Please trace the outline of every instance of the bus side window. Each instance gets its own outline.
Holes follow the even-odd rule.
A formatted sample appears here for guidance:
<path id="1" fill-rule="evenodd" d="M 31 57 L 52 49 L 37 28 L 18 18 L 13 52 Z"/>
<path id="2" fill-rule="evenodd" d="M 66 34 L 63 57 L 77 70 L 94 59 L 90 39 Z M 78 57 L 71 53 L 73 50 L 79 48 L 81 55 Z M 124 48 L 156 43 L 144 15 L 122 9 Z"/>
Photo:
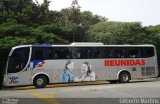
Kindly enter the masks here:
<path id="1" fill-rule="evenodd" d="M 71 50 L 68 48 L 64 48 L 62 53 L 63 53 L 64 56 L 62 57 L 65 59 L 70 59 L 71 57 Z"/>
<path id="2" fill-rule="evenodd" d="M 51 56 L 52 52 L 51 48 L 47 47 L 33 47 L 32 56 L 32 60 L 45 60 L 53 58 Z"/>
<path id="3" fill-rule="evenodd" d="M 33 47 L 32 56 L 33 57 L 30 59 L 34 60 L 43 60 L 43 50 L 42 49 L 44 48 L 40 47 Z"/>
<path id="4" fill-rule="evenodd" d="M 55 59 L 70 59 L 71 57 L 71 50 L 69 48 L 65 47 L 54 47 L 52 50 L 52 58 Z"/>
<path id="5" fill-rule="evenodd" d="M 80 59 L 81 55 L 81 53 L 79 49 L 80 48 L 72 48 L 73 52 L 73 58 L 78 59 Z"/>
<path id="6" fill-rule="evenodd" d="M 81 50 L 83 51 L 82 58 L 83 59 L 88 59 L 92 58 L 92 48 L 90 47 L 85 47 Z"/>
<path id="7" fill-rule="evenodd" d="M 140 48 L 136 47 L 130 47 L 132 48 L 128 48 L 128 56 L 126 57 L 131 58 L 140 58 L 141 56 L 141 52 Z"/>
<path id="8" fill-rule="evenodd" d="M 154 48 L 152 47 L 145 47 L 144 50 L 145 56 L 144 54 L 145 58 L 149 57 L 153 57 L 154 55 Z"/>
<path id="9" fill-rule="evenodd" d="M 105 51 L 105 58 L 112 58 L 113 57 L 112 48 L 106 48 Z"/>
<path id="10" fill-rule="evenodd" d="M 125 58 L 125 48 L 115 48 L 114 51 L 114 57 L 117 58 Z"/>
<path id="11" fill-rule="evenodd" d="M 93 53 L 93 58 L 104 58 L 104 48 L 93 48 L 93 49 L 92 53 L 93 51 L 92 55 Z"/>
<path id="12" fill-rule="evenodd" d="M 58 57 L 58 53 L 57 55 L 56 51 L 52 57 L 52 59 L 57 59 Z"/>
<path id="13" fill-rule="evenodd" d="M 73 48 L 73 58 L 78 59 L 87 59 L 92 58 L 92 48 L 88 47 L 75 47 L 77 48 Z"/>
<path id="14" fill-rule="evenodd" d="M 52 59 L 52 49 L 48 47 L 44 47 L 46 48 L 43 48 L 43 58 L 46 59 Z"/>

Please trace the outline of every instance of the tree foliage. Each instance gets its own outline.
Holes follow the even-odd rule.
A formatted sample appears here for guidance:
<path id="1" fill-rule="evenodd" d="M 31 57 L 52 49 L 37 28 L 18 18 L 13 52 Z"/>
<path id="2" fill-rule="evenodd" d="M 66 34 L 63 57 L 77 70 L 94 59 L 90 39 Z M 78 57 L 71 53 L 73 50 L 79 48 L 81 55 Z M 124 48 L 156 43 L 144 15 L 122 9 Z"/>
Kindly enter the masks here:
<path id="1" fill-rule="evenodd" d="M 34 0 L 35 2 L 31 0 L 0 0 L 0 63 L 2 60 L 6 61 L 8 53 L 11 47 L 18 45 L 41 43 L 60 44 L 66 44 L 74 41 L 79 42 L 84 42 L 82 41 L 91 42 L 102 42 L 106 44 L 153 44 L 156 46 L 159 59 L 160 61 L 160 25 L 143 27 L 140 22 L 109 22 L 107 18 L 98 15 L 94 15 L 91 11 L 81 11 L 81 7 L 78 2 L 78 0 L 73 0 L 70 7 L 62 9 L 61 11 L 55 11 L 49 10 L 49 6 L 50 2 L 49 0 L 43 0 L 43 3 L 39 4 L 38 0 Z"/>
<path id="2" fill-rule="evenodd" d="M 153 44 L 156 46 L 158 59 L 159 64 L 160 66 L 160 25 L 155 25 L 157 26 L 152 26 L 144 27 L 146 30 L 147 34 L 149 37 L 149 39 L 148 40 Z"/>
<path id="3" fill-rule="evenodd" d="M 141 24 L 137 22 L 133 23 L 121 22 L 100 22 L 94 25 L 89 29 L 87 33 L 88 33 L 88 39 L 86 40 L 91 41 L 98 41 L 103 42 L 107 44 L 140 44 L 143 42 L 139 40 L 142 40 L 143 36 L 145 35 L 144 30 L 141 25 Z"/>
<path id="4" fill-rule="evenodd" d="M 88 29 L 90 26 L 95 24 L 101 21 L 105 21 L 108 20 L 104 17 L 96 15 L 93 15 L 92 12 L 88 11 L 85 11 L 81 12 L 81 8 L 78 2 L 78 0 L 73 0 L 71 6 L 71 7 L 63 9 L 60 12 L 60 18 L 58 19 L 59 23 L 67 29 L 69 33 L 67 34 L 68 36 L 67 40 L 72 41 L 82 41 L 86 40 L 84 39 L 86 34 L 85 34 Z"/>

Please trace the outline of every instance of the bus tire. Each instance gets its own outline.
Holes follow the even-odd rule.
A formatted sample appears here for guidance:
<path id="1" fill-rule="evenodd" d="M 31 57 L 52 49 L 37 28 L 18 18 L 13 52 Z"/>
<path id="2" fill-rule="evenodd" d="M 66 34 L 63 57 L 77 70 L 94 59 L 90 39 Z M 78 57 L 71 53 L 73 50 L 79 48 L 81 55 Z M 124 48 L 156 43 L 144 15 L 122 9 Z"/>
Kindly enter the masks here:
<path id="1" fill-rule="evenodd" d="M 44 88 L 47 84 L 47 77 L 44 75 L 39 75 L 35 77 L 34 82 L 35 83 L 33 83 L 36 88 Z"/>
<path id="2" fill-rule="evenodd" d="M 119 82 L 122 83 L 128 83 L 130 79 L 130 75 L 129 72 L 123 71 L 125 72 L 121 72 L 119 76 Z"/>
<path id="3" fill-rule="evenodd" d="M 110 83 L 113 84 L 118 82 L 118 80 L 109 80 Z"/>

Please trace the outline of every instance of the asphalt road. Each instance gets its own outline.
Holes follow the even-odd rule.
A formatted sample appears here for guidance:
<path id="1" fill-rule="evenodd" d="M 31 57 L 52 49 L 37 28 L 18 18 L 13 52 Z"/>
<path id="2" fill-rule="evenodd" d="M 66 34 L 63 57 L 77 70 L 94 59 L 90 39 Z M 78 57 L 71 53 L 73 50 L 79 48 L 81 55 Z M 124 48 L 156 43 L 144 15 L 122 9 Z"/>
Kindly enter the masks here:
<path id="1" fill-rule="evenodd" d="M 6 102 L 10 102 L 11 103 L 7 103 L 10 104 L 14 102 L 14 104 L 65 104 L 110 104 L 123 103 L 127 103 L 124 101 L 129 101 L 131 100 L 127 98 L 131 98 L 132 101 L 131 104 L 138 104 L 132 100 L 137 101 L 141 104 L 143 103 L 146 104 L 143 100 L 152 101 L 148 103 L 151 104 L 158 104 L 160 103 L 160 99 L 156 99 L 156 98 L 160 98 L 160 79 L 148 79 L 150 80 L 140 81 L 133 81 L 129 83 L 123 84 L 118 84 L 120 83 L 115 84 L 111 84 L 102 82 L 99 84 L 95 83 L 91 83 L 91 85 L 87 84 L 86 84 L 82 86 L 78 84 L 66 85 L 67 84 L 52 85 L 54 86 L 51 85 L 46 88 L 40 89 L 35 89 L 35 88 L 31 86 L 27 87 L 20 87 L 12 89 L 5 90 L 1 90 L 0 93 L 0 97 L 1 99 L 0 104 L 7 104 Z"/>

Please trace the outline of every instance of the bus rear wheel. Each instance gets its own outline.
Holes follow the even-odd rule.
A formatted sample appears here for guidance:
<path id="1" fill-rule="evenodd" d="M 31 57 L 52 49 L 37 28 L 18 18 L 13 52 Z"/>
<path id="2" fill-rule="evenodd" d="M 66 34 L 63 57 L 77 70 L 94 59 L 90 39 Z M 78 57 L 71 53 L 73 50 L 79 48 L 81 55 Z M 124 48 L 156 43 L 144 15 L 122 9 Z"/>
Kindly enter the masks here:
<path id="1" fill-rule="evenodd" d="M 37 88 L 44 88 L 47 84 L 47 80 L 46 76 L 42 75 L 38 75 L 34 80 L 34 86 Z"/>
<path id="2" fill-rule="evenodd" d="M 130 74 L 127 72 L 121 72 L 119 76 L 119 82 L 122 83 L 128 83 L 130 79 Z"/>

